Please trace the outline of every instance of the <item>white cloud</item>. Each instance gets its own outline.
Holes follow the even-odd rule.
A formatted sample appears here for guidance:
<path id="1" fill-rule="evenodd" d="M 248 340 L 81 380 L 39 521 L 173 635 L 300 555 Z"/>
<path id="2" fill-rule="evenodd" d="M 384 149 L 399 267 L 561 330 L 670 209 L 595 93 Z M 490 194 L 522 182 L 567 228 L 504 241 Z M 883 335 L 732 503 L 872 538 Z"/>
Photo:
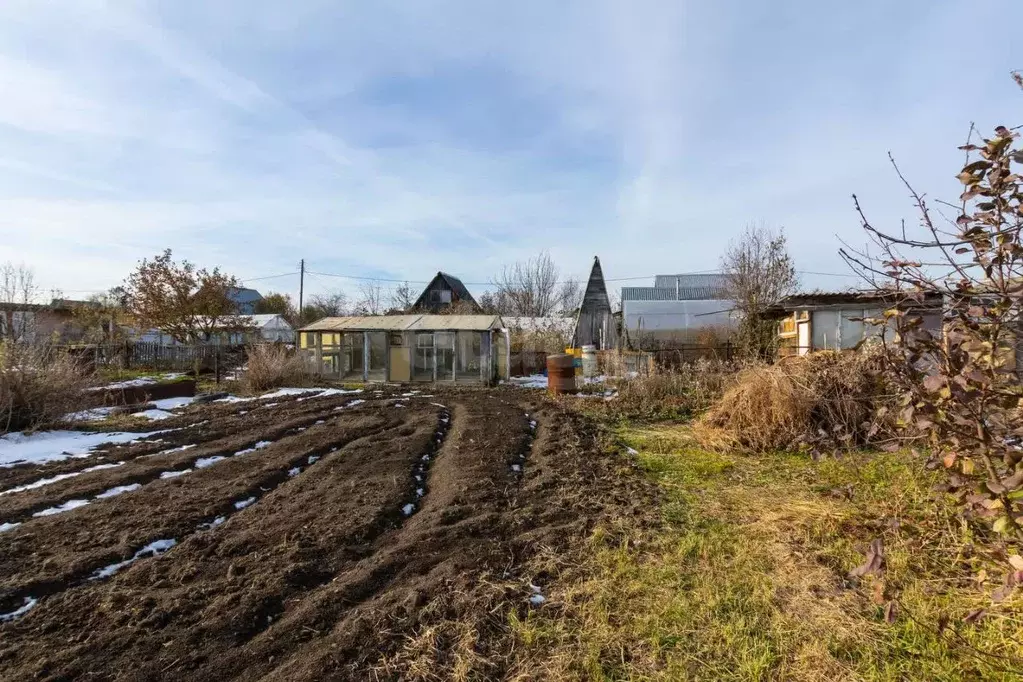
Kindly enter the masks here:
<path id="1" fill-rule="evenodd" d="M 1007 68 L 1023 65 L 1023 54 L 1009 42 L 991 47 L 984 59 L 993 76 L 977 79 L 977 64 L 958 65 L 947 48 L 963 23 L 980 14 L 1023 18 L 1009 0 L 898 8 L 877 0 L 839 9 L 805 1 L 783 11 L 694 2 L 401 2 L 175 2 L 10 3 L 0 6 L 0 90 L 12 94 L 0 111 L 0 258 L 30 261 L 46 284 L 71 291 L 115 285 L 136 260 L 171 246 L 181 256 L 250 277 L 289 271 L 302 256 L 327 271 L 423 279 L 442 268 L 482 282 L 505 263 L 549 247 L 567 272 L 583 277 L 594 254 L 600 254 L 608 277 L 714 268 L 723 245 L 749 220 L 786 226 L 801 269 L 839 270 L 834 232 L 855 239 L 859 231 L 848 196 L 859 191 L 881 221 L 912 213 L 883 156 L 891 148 L 922 187 L 942 193 L 950 188 L 961 127 L 973 116 L 987 118 L 1019 108 Z M 953 92 L 962 82 L 975 85 L 968 97 Z"/>

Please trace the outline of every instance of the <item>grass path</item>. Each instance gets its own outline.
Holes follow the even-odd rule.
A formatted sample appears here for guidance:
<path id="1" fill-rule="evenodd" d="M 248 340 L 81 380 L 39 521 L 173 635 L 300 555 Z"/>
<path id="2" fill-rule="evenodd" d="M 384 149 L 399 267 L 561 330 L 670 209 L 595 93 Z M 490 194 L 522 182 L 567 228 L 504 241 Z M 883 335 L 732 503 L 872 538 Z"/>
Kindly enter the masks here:
<path id="1" fill-rule="evenodd" d="M 657 483 L 662 497 L 658 522 L 645 530 L 624 519 L 620 527 L 600 529 L 591 539 L 585 561 L 561 574 L 562 591 L 550 594 L 550 607 L 510 620 L 521 644 L 521 679 L 584 680 L 1019 680 L 1023 674 L 1023 598 L 1019 590 L 997 605 L 991 598 L 1009 567 L 1004 556 L 981 555 L 971 542 L 970 530 L 958 522 L 950 505 L 932 492 L 933 478 L 908 454 L 858 454 L 813 463 L 806 455 L 780 454 L 756 457 L 710 453 L 695 447 L 685 426 L 618 429 L 617 439 L 636 450 L 641 467 Z M 862 563 L 871 540 L 884 541 L 886 565 L 882 575 L 850 580 L 848 572 Z M 983 608 L 981 618 L 971 622 L 966 616 Z"/>

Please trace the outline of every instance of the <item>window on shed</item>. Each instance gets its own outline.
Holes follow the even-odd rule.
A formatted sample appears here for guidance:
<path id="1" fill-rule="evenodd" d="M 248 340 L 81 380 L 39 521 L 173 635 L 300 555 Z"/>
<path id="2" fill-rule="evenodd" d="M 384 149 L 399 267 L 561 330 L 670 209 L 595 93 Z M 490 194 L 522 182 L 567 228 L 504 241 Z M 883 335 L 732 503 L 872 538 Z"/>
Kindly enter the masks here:
<path id="1" fill-rule="evenodd" d="M 451 303 L 452 299 L 452 292 L 449 290 L 442 290 L 436 289 L 431 291 L 430 298 L 431 302 L 436 303 Z"/>

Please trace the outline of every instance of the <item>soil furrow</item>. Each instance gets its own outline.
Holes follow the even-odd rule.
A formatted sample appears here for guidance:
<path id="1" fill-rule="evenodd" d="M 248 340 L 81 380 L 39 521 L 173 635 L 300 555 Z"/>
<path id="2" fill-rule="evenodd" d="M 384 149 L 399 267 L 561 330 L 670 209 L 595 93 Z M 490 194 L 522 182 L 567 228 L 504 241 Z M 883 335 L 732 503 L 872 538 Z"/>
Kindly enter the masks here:
<path id="1" fill-rule="evenodd" d="M 180 417 L 154 422 L 141 421 L 130 430 L 118 429 L 128 433 L 137 430 L 140 434 L 155 431 L 170 431 L 135 443 L 95 448 L 89 457 L 62 460 L 41 464 L 30 463 L 0 468 L 0 491 L 30 483 L 39 479 L 82 470 L 92 465 L 130 460 L 143 456 L 151 455 L 169 448 L 186 444 L 207 443 L 272 422 L 278 424 L 290 420 L 300 421 L 305 415 L 322 412 L 326 407 L 346 404 L 358 396 L 330 396 L 322 398 L 310 398 L 300 402 L 293 398 L 286 406 L 274 407 L 272 413 L 249 410 L 240 410 L 246 414 L 235 414 L 207 405 L 189 407 Z M 81 425 L 78 430 L 92 432 L 104 429 L 102 425 Z M 249 405 L 249 403 L 231 403 L 230 405 Z"/>
<path id="2" fill-rule="evenodd" d="M 176 672 L 208 666 L 214 651 L 238 646 L 263 632 L 307 592 L 335 578 L 339 570 L 365 556 L 380 538 L 389 534 L 406 519 L 401 506 L 416 497 L 415 472 L 423 472 L 445 432 L 436 412 L 423 415 L 419 410 L 393 410 L 398 413 L 415 415 L 412 422 L 387 433 L 353 442 L 261 499 L 257 514 L 230 519 L 211 533 L 197 533 L 175 547 L 164 560 L 143 563 L 101 585 L 90 585 L 50 598 L 13 627 L 30 627 L 33 618 L 45 618 L 49 611 L 80 614 L 91 623 L 69 622 L 52 636 L 66 648 L 57 661 L 53 656 L 47 664 L 57 665 L 63 678 L 84 676 L 100 667 L 99 658 L 119 657 L 142 679 L 158 678 L 171 662 Z M 79 647 L 83 632 L 115 632 L 132 634 L 99 641 L 92 635 Z M 112 599 L 119 605 L 115 613 L 98 607 Z M 149 661 L 150 649 L 159 655 Z M 6 657 L 0 645 L 0 662 Z"/>
<path id="3" fill-rule="evenodd" d="M 157 481 L 134 493 L 123 495 L 78 509 L 73 513 L 40 518 L 0 535 L 0 612 L 8 611 L 7 606 L 20 604 L 22 597 L 59 592 L 67 584 L 91 575 L 98 568 L 130 557 L 140 547 L 159 538 L 181 538 L 194 531 L 198 524 L 230 512 L 234 502 L 257 494 L 310 456 L 323 455 L 359 438 L 399 428 L 405 417 L 399 415 L 347 415 L 321 428 L 305 432 L 243 457 L 232 458 L 186 477 Z"/>
<path id="4" fill-rule="evenodd" d="M 115 487 L 138 484 L 144 485 L 160 479 L 161 473 L 193 469 L 198 461 L 207 461 L 215 457 L 227 457 L 252 448 L 258 443 L 278 441 L 287 436 L 315 425 L 317 421 L 333 418 L 338 414 L 329 403 L 293 419 L 268 425 L 258 422 L 251 424 L 249 430 L 199 445 L 173 446 L 153 454 L 112 462 L 116 467 L 87 472 L 41 487 L 23 491 L 0 494 L 0 520 L 7 522 L 24 522 L 40 511 L 57 506 L 70 500 L 87 500 Z"/>

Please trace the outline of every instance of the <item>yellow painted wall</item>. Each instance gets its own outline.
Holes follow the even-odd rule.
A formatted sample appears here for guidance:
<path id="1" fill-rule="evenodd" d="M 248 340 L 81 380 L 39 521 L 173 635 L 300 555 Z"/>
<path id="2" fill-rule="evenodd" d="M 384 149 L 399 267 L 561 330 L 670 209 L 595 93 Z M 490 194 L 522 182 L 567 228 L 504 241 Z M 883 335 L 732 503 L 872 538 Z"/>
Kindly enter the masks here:
<path id="1" fill-rule="evenodd" d="M 389 377 L 389 381 L 396 382 L 409 382 L 411 378 L 410 356 L 408 347 L 389 347 L 389 354 L 390 366 Z"/>

